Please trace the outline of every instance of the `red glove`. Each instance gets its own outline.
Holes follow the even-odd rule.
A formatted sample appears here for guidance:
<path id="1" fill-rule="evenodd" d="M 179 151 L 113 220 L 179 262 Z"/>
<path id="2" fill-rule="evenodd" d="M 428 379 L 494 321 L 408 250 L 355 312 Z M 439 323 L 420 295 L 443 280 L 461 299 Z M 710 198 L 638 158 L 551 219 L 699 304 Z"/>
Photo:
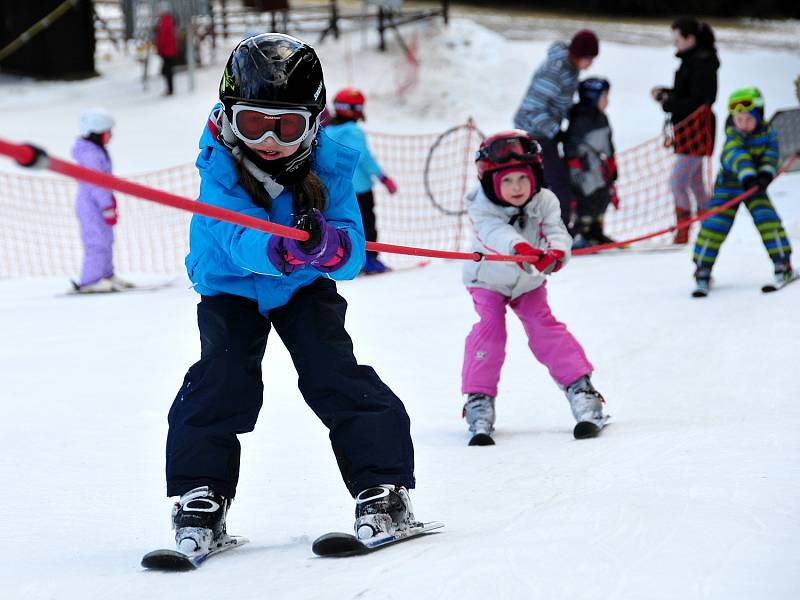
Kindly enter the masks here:
<path id="1" fill-rule="evenodd" d="M 616 180 L 618 175 L 616 162 L 613 156 L 605 159 L 602 164 L 601 169 L 604 180 L 608 183 L 612 182 Z"/>
<path id="2" fill-rule="evenodd" d="M 619 198 L 617 194 L 616 185 L 611 185 L 609 189 L 609 197 L 610 203 L 614 206 L 615 210 L 619 210 Z"/>
<path id="3" fill-rule="evenodd" d="M 534 260 L 517 263 L 519 267 L 529 273 L 531 272 L 531 266 L 535 266 L 538 262 L 546 254 L 543 250 L 536 248 L 525 242 L 519 242 L 513 246 L 515 253 L 523 256 L 536 257 Z"/>
<path id="4" fill-rule="evenodd" d="M 397 186 L 392 179 L 385 175 L 381 175 L 380 179 L 381 183 L 385 186 L 388 192 L 393 195 L 397 192 Z"/>
<path id="5" fill-rule="evenodd" d="M 560 250 L 553 249 L 546 252 L 542 258 L 536 263 L 533 265 L 544 275 L 559 271 L 563 265 L 561 259 L 565 258 L 565 253 Z"/>
<path id="6" fill-rule="evenodd" d="M 118 220 L 117 207 L 116 199 L 113 195 L 111 204 L 102 211 L 102 215 L 105 222 L 107 224 L 110 226 L 116 225 Z"/>

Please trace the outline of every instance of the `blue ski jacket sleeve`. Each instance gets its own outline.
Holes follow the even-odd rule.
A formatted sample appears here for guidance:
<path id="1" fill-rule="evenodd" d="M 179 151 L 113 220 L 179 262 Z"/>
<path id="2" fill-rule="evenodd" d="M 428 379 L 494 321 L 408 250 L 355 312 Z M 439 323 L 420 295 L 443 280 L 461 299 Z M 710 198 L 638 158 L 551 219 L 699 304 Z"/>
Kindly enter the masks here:
<path id="1" fill-rule="evenodd" d="M 353 181 L 355 193 L 360 194 L 370 191 L 373 186 L 373 177 L 381 177 L 382 169 L 373 156 L 368 145 L 366 134 L 357 123 L 352 121 L 336 125 L 329 125 L 325 130 L 331 138 L 348 147 L 360 153 Z"/>
<path id="2" fill-rule="evenodd" d="M 185 262 L 188 274 L 197 292 L 203 295 L 234 294 L 257 301 L 262 312 L 284 305 L 296 290 L 321 277 L 343 280 L 352 279 L 359 274 L 365 260 L 365 238 L 359 210 L 352 184 L 352 178 L 358 154 L 326 137 L 323 131 L 318 134 L 317 145 L 312 156 L 312 168 L 324 183 L 327 191 L 327 205 L 323 213 L 328 223 L 347 233 L 352 245 L 351 256 L 341 268 L 331 273 L 322 273 L 308 265 L 288 275 L 282 274 L 267 258 L 267 245 L 271 234 L 199 215 L 193 216 L 190 227 L 190 250 Z M 201 179 L 199 201 L 285 226 L 294 226 L 291 190 L 287 188 L 273 200 L 269 212 L 254 202 L 238 181 L 233 158 L 229 150 L 217 141 L 206 126 L 200 140 L 200 152 L 196 163 Z"/>
<path id="3" fill-rule="evenodd" d="M 536 138 L 553 139 L 560 132 L 563 119 L 567 117 L 568 112 L 573 103 L 573 97 L 578 87 L 578 71 L 569 59 L 569 51 L 565 42 L 556 42 L 549 48 L 546 60 L 535 72 L 525 96 L 522 101 L 514 118 L 514 127 L 527 131 Z"/>

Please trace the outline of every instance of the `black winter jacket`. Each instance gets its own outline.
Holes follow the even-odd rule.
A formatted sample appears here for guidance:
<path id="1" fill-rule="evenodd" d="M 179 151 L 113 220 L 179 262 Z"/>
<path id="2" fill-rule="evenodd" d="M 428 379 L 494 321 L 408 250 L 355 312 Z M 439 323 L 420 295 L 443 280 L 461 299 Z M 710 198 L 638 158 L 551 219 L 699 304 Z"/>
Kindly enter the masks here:
<path id="1" fill-rule="evenodd" d="M 681 64 L 675 74 L 674 84 L 662 105 L 665 111 L 672 113 L 672 121 L 676 124 L 683 120 L 702 105 L 712 106 L 716 99 L 717 93 L 717 70 L 721 65 L 715 51 L 695 46 L 685 51 L 676 54 L 681 60 Z"/>
<path id="2" fill-rule="evenodd" d="M 677 125 L 683 121 L 699 107 L 705 105 L 710 108 L 716 100 L 717 92 L 717 72 L 720 62 L 715 51 L 710 49 L 695 46 L 685 51 L 679 52 L 675 55 L 681 59 L 681 64 L 675 74 L 673 89 L 667 90 L 666 97 L 662 104 L 664 111 L 672 114 L 671 118 L 673 125 Z M 711 154 L 715 132 L 715 116 L 710 112 L 711 148 L 698 148 L 696 143 L 688 144 L 681 144 L 680 140 L 676 140 L 675 152 L 691 154 Z"/>
<path id="3" fill-rule="evenodd" d="M 616 164 L 611 168 L 611 162 L 614 158 L 615 151 L 612 139 L 612 133 L 606 114 L 594 107 L 586 106 L 579 103 L 572 107 L 569 114 L 569 126 L 563 137 L 564 153 L 570 167 L 570 177 L 573 188 L 584 196 L 588 196 L 599 189 L 607 187 L 616 179 Z"/>

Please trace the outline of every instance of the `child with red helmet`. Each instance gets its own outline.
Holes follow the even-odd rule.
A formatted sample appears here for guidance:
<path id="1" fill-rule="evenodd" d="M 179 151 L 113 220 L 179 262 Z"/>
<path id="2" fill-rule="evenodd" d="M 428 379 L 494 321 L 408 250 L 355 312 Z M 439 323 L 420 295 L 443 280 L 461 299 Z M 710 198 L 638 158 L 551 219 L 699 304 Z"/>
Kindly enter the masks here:
<path id="1" fill-rule="evenodd" d="M 372 242 L 377 241 L 376 219 L 374 210 L 373 177 L 378 178 L 390 194 L 396 193 L 397 187 L 394 181 L 384 174 L 382 169 L 371 153 L 363 129 L 358 125 L 358 121 L 365 120 L 364 111 L 365 96 L 358 88 L 349 87 L 341 90 L 335 95 L 334 102 L 335 113 L 326 126 L 326 133 L 335 140 L 358 151 L 360 155 L 353 181 L 364 227 L 366 240 Z M 387 268 L 378 258 L 378 252 L 367 250 L 364 270 L 365 274 L 376 274 L 384 272 Z"/>
<path id="2" fill-rule="evenodd" d="M 465 262 L 463 278 L 479 317 L 466 339 L 462 378 L 462 393 L 468 395 L 463 412 L 473 436 L 469 445 L 486 445 L 494 443 L 491 437 L 495 420 L 495 401 L 501 368 L 505 358 L 506 332 L 505 318 L 506 306 L 510 306 L 521 320 L 534 356 L 547 367 L 554 380 L 565 391 L 577 423 L 574 432 L 576 438 L 591 437 L 599 432 L 605 421 L 602 409 L 603 398 L 594 388 L 590 380 L 593 368 L 580 345 L 563 324 L 555 319 L 548 305 L 546 291 L 546 275 L 559 270 L 569 259 L 572 240 L 561 218 L 559 201 L 555 194 L 544 187 L 541 153 L 538 143 L 525 131 L 514 130 L 490 136 L 481 144 L 476 161 L 480 183 L 467 193 L 466 203 L 476 234 L 471 250 L 482 253 L 515 254 L 526 256 L 526 262 Z"/>

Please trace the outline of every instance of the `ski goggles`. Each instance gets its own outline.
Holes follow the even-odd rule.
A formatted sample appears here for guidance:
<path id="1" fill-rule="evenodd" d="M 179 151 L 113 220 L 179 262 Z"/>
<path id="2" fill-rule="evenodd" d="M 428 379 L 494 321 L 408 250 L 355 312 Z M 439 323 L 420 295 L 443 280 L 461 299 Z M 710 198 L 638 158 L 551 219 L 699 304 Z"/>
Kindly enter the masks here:
<path id="1" fill-rule="evenodd" d="M 747 112 L 752 111 L 750 110 L 761 108 L 764 104 L 756 99 L 745 98 L 743 99 L 737 99 L 729 102 L 728 109 L 730 113 Z"/>
<path id="2" fill-rule="evenodd" d="M 311 128 L 311 113 L 305 110 L 293 109 L 282 110 L 241 104 L 237 104 L 232 107 L 233 118 L 231 126 L 236 136 L 247 143 L 252 144 L 259 144 L 270 137 L 278 144 L 284 146 L 290 146 L 300 143 L 308 134 Z"/>
<path id="3" fill-rule="evenodd" d="M 510 160 L 531 161 L 535 160 L 542 150 L 537 142 L 526 137 L 510 137 L 496 140 L 487 145 L 476 152 L 475 160 L 485 160 L 495 163 L 501 163 Z"/>
<path id="4" fill-rule="evenodd" d="M 353 104 L 337 102 L 333 104 L 336 111 L 350 111 L 359 113 L 363 113 L 364 105 L 362 104 Z"/>

